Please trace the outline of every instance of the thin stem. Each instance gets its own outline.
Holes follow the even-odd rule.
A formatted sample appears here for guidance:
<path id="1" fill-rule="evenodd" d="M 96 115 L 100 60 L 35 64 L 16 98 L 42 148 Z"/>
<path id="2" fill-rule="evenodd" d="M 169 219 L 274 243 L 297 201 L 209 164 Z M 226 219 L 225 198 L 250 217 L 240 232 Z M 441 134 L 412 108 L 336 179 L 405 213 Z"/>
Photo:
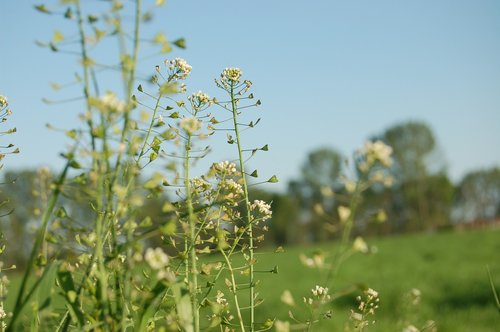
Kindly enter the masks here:
<path id="1" fill-rule="evenodd" d="M 191 279 L 190 285 L 191 301 L 195 331 L 199 332 L 200 328 L 199 310 L 197 297 L 198 289 L 198 281 L 197 260 L 195 243 L 196 243 L 195 216 L 193 208 L 191 187 L 189 182 L 190 176 L 190 157 L 191 141 L 192 137 L 189 132 L 185 148 L 184 171 L 184 183 L 186 190 L 186 202 L 188 210 L 189 238 L 186 242 L 187 246 L 186 249 L 187 251 L 189 246 L 189 254 L 191 266 L 189 270 L 189 264 L 186 257 L 187 268 L 186 268 L 188 280 Z"/>
<path id="2" fill-rule="evenodd" d="M 242 181 L 244 193 L 244 197 L 249 241 L 249 276 L 250 298 L 250 332 L 254 331 L 255 311 L 255 295 L 254 272 L 254 252 L 253 231 L 248 191 L 248 187 L 245 174 L 245 164 L 242 151 L 241 140 L 237 119 L 238 111 L 234 90 L 234 84 L 231 84 L 230 91 L 232 113 L 233 115 L 233 123 L 238 151 L 239 162 L 240 170 L 242 174 Z"/>

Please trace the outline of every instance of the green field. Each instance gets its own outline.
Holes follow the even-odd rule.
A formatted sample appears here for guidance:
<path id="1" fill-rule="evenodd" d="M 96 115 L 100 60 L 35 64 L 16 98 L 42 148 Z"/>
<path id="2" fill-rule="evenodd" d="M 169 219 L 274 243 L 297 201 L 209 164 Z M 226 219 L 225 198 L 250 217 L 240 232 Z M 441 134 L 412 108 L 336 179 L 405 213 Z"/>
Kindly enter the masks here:
<path id="1" fill-rule="evenodd" d="M 439 331 L 500 331 L 500 312 L 496 309 L 486 268 L 489 265 L 497 290 L 500 290 L 500 229 L 449 233 L 410 235 L 372 240 L 368 243 L 378 246 L 378 252 L 373 255 L 358 254 L 350 258 L 342 267 L 339 275 L 330 286 L 331 291 L 337 291 L 355 283 L 361 283 L 380 291 L 380 309 L 375 318 L 377 322 L 369 331 L 402 331 L 404 316 L 419 328 L 428 320 L 434 320 Z M 285 253 L 259 256 L 259 266 L 279 265 L 279 274 L 264 278 L 261 284 L 261 294 L 266 300 L 259 308 L 259 313 L 286 319 L 289 307 L 280 302 L 279 297 L 284 289 L 290 289 L 298 304 L 309 290 L 324 280 L 324 275 L 314 270 L 304 269 L 298 258 L 301 252 L 309 253 L 316 249 L 312 247 L 288 248 Z M 315 330 L 322 331 L 341 331 L 350 308 L 354 306 L 356 293 L 334 301 L 332 320 L 325 321 Z M 422 293 L 421 302 L 417 309 L 412 309 L 409 316 L 404 313 L 403 294 L 412 288 L 419 288 Z M 324 244 L 316 247 L 325 252 L 331 252 L 334 245 Z"/>
<path id="2" fill-rule="evenodd" d="M 368 240 L 369 244 L 378 247 L 378 253 L 369 255 L 357 254 L 351 257 L 342 267 L 339 274 L 328 287 L 332 293 L 356 284 L 366 285 L 380 292 L 380 308 L 374 318 L 377 322 L 367 331 L 401 331 L 405 320 L 421 328 L 426 320 L 434 320 L 439 331 L 500 331 L 500 312 L 496 309 L 486 269 L 488 264 L 498 291 L 500 289 L 500 229 L 431 234 L 406 235 L 402 236 Z M 260 296 L 266 300 L 256 310 L 260 321 L 267 317 L 288 320 L 288 310 L 292 310 L 296 317 L 304 317 L 305 312 L 301 297 L 310 295 L 310 289 L 318 284 L 324 286 L 325 273 L 304 267 L 298 258 L 301 253 L 309 254 L 319 249 L 325 253 L 334 252 L 335 243 L 315 246 L 286 248 L 284 253 L 263 253 L 258 255 L 258 270 L 271 270 L 276 264 L 280 270 L 278 274 L 259 274 L 260 283 L 258 289 Z M 332 305 L 333 315 L 330 320 L 323 320 L 315 327 L 315 331 L 342 331 L 351 309 L 356 306 L 355 297 L 361 293 L 357 291 L 334 301 Z M 419 288 L 422 293 L 420 305 L 404 312 L 403 295 L 413 288 Z M 289 307 L 280 301 L 281 293 L 288 288 L 294 296 L 297 307 Z M 10 295 L 6 304 L 9 310 L 12 306 L 19 279 L 12 276 Z"/>

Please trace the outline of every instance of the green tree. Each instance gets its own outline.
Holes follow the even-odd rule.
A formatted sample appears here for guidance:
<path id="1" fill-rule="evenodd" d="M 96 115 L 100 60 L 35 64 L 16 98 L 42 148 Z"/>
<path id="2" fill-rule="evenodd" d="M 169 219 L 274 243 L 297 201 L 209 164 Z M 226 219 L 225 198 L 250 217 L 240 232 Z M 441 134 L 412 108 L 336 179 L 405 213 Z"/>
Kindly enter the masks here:
<path id="1" fill-rule="evenodd" d="M 477 219 L 486 220 L 492 220 L 500 215 L 500 168 L 496 167 L 488 169 L 480 170 L 470 172 L 464 176 L 458 187 L 457 200 L 457 206 L 456 210 L 458 218 L 464 221 L 469 221 Z"/>
<path id="2" fill-rule="evenodd" d="M 314 212 L 314 208 L 318 203 L 324 208 L 326 213 L 333 214 L 337 203 L 333 197 L 325 197 L 321 191 L 327 188 L 333 191 L 338 190 L 343 187 L 340 178 L 343 162 L 343 156 L 337 151 L 330 148 L 321 148 L 308 154 L 305 162 L 302 167 L 302 176 L 300 180 L 292 181 L 289 184 L 289 192 L 292 198 L 297 201 L 297 205 L 300 209 L 301 223 L 307 226 L 307 234 L 302 235 L 307 237 L 301 240 L 306 241 L 322 241 L 328 238 L 323 219 Z"/>
<path id="3" fill-rule="evenodd" d="M 395 225 L 395 231 L 408 230 L 414 231 L 434 228 L 447 223 L 452 201 L 453 192 L 451 183 L 447 176 L 443 161 L 440 156 L 435 137 L 430 127 L 426 123 L 410 121 L 396 125 L 387 129 L 380 138 L 393 148 L 394 163 L 390 171 L 396 183 L 390 190 L 390 205 L 389 209 L 390 219 Z"/>

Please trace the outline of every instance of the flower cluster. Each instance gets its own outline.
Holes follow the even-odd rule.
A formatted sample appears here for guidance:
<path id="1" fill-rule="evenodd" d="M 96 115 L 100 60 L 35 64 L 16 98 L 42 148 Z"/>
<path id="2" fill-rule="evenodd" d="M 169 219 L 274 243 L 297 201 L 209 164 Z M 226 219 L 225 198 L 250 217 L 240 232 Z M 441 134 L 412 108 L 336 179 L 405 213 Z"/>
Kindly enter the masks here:
<path id="1" fill-rule="evenodd" d="M 242 71 L 238 68 L 225 68 L 222 73 L 221 76 L 221 80 L 228 83 L 229 84 L 236 84 L 240 82 L 240 79 L 242 75 Z"/>
<path id="2" fill-rule="evenodd" d="M 330 295 L 328 293 L 329 289 L 328 288 L 317 285 L 316 284 L 315 288 L 311 289 L 312 297 L 308 298 L 303 298 L 304 303 L 311 305 L 316 303 L 317 304 L 323 304 L 327 302 L 331 299 Z"/>
<path id="3" fill-rule="evenodd" d="M 204 192 L 208 191 L 211 187 L 210 183 L 199 177 L 195 177 L 190 180 L 191 181 L 191 185 L 194 190 L 200 192 Z"/>
<path id="4" fill-rule="evenodd" d="M 209 95 L 201 91 L 196 92 L 198 93 L 193 93 L 192 95 L 188 97 L 188 99 L 191 103 L 193 109 L 198 110 L 203 107 L 211 105 L 213 102 L 212 98 L 211 100 L 209 96 Z"/>
<path id="5" fill-rule="evenodd" d="M 2 95 L 0 95 L 0 110 L 6 107 L 7 105 L 8 107 L 8 101 L 6 97 Z"/>
<path id="6" fill-rule="evenodd" d="M 370 315 L 375 315 L 375 310 L 379 308 L 379 296 L 378 292 L 370 288 L 364 291 L 366 298 L 362 299 L 361 295 L 356 298 L 359 303 L 357 311 L 351 310 L 350 318 L 355 324 L 355 328 L 361 330 L 370 324 L 368 317 Z M 373 324 L 376 322 L 372 319 L 371 324 Z"/>
<path id="7" fill-rule="evenodd" d="M 165 64 L 168 68 L 170 73 L 170 78 L 173 79 L 183 80 L 187 78 L 187 77 L 190 73 L 192 69 L 192 68 L 184 59 L 180 58 L 176 58 L 172 60 L 165 60 Z"/>
<path id="8" fill-rule="evenodd" d="M 96 105 L 102 112 L 106 112 L 115 113 L 113 112 L 121 113 L 125 111 L 126 107 L 126 103 L 125 103 L 121 100 L 117 98 L 116 94 L 115 94 L 111 92 L 107 92 L 104 96 L 102 96 L 97 100 Z"/>
<path id="9" fill-rule="evenodd" d="M 272 217 L 272 212 L 270 204 L 267 203 L 261 200 L 254 200 L 254 201 L 250 206 L 250 210 L 252 211 L 256 211 L 260 214 L 260 218 L 263 222 L 264 221 Z"/>
<path id="10" fill-rule="evenodd" d="M 201 129 L 202 124 L 200 120 L 198 118 L 194 117 L 186 117 L 181 120 L 179 124 L 180 128 L 181 128 L 186 131 L 187 134 L 192 135 Z"/>
<path id="11" fill-rule="evenodd" d="M 213 165 L 213 169 L 216 173 L 217 175 L 222 176 L 232 176 L 237 174 L 236 164 L 228 161 L 222 161 L 224 162 L 214 163 Z"/>
<path id="12" fill-rule="evenodd" d="M 168 266 L 169 262 L 169 259 L 162 249 L 157 247 L 158 248 L 152 249 L 153 248 L 148 248 L 144 256 L 145 261 L 148 263 L 153 270 L 161 270 Z"/>
<path id="13" fill-rule="evenodd" d="M 239 198 L 244 194 L 242 185 L 238 183 L 232 179 L 227 179 L 229 180 L 225 180 L 221 183 L 221 187 L 224 189 L 225 193 L 225 199 L 233 201 L 238 199 Z"/>
<path id="14" fill-rule="evenodd" d="M 383 142 L 379 140 L 374 142 L 370 141 L 366 142 L 361 152 L 365 156 L 366 160 L 366 164 L 365 164 L 360 167 L 362 171 L 365 171 L 375 164 L 378 160 L 381 164 L 386 167 L 390 167 L 392 164 L 392 160 L 391 155 L 393 151 L 391 147 L 387 145 Z"/>

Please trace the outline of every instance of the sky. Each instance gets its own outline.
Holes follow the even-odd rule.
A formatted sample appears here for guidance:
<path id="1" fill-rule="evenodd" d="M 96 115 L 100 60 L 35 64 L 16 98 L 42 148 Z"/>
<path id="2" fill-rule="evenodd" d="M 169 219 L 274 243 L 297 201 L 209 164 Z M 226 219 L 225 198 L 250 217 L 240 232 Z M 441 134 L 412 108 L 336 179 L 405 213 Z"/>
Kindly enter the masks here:
<path id="1" fill-rule="evenodd" d="M 346 1 L 322 0 L 313 1 L 269 0 L 238 1 L 234 0 L 167 0 L 166 5 L 155 11 L 154 21 L 142 30 L 146 37 L 162 30 L 171 41 L 181 37 L 186 39 L 187 49 L 144 59 L 139 66 L 141 74 L 153 73 L 154 65 L 175 57 L 183 57 L 194 67 L 188 85 L 191 92 L 202 90 L 214 95 L 221 94 L 212 85 L 224 67 L 240 67 L 245 78 L 253 81 L 253 94 L 263 102 L 261 108 L 249 110 L 249 116 L 262 119 L 258 127 L 245 133 L 244 142 L 249 147 L 271 146 L 269 152 L 260 154 L 250 161 L 250 168 L 258 168 L 262 178 L 275 174 L 282 180 L 275 188 L 285 190 L 287 181 L 300 176 L 300 169 L 308 153 L 317 148 L 332 147 L 348 156 L 370 137 L 379 134 L 392 125 L 411 120 L 426 122 L 434 132 L 451 179 L 456 182 L 469 171 L 500 165 L 500 4 L 498 0 L 440 0 L 402 1 L 398 0 Z M 32 8 L 41 1 L 4 1 L 0 2 L 0 94 L 8 97 L 13 114 L 8 123 L 19 130 L 16 135 L 2 137 L 21 149 L 21 154 L 7 157 L 4 163 L 6 170 L 44 166 L 59 168 L 63 162 L 58 156 L 69 144 L 62 133 L 48 130 L 46 124 L 68 129 L 80 125 L 77 115 L 83 112 L 80 103 L 48 105 L 41 98 L 61 99 L 79 95 L 71 88 L 57 93 L 51 90 L 49 82 L 65 83 L 71 81 L 79 69 L 77 59 L 70 55 L 56 54 L 35 45 L 35 41 L 50 41 L 55 29 L 71 35 L 71 26 L 59 17 L 38 13 Z M 215 143 L 211 161 L 234 158 L 234 146 Z M 84 10 L 97 11 L 106 3 L 101 0 L 83 0 Z M 56 8 L 58 1 L 45 1 L 47 7 Z M 154 0 L 143 0 L 147 7 L 153 7 Z"/>

